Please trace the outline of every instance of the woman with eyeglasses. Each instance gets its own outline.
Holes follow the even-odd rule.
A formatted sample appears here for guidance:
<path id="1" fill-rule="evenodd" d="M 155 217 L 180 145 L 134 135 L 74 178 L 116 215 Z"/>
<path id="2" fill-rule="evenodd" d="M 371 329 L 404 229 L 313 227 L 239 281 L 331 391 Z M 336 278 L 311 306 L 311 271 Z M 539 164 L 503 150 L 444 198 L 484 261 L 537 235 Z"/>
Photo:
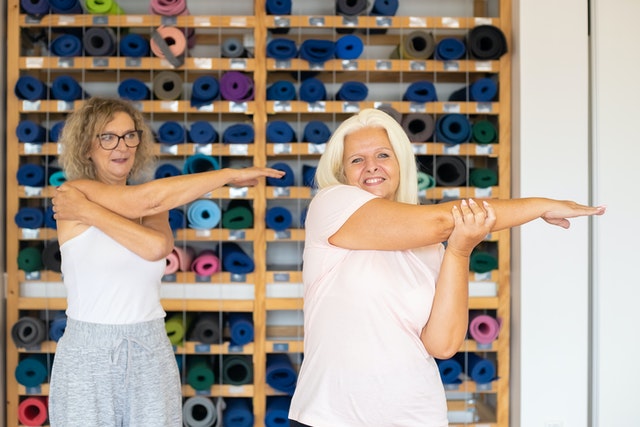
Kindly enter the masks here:
<path id="1" fill-rule="evenodd" d="M 152 133 L 138 110 L 128 101 L 96 97 L 86 101 L 66 119 L 60 140 L 63 148 L 59 159 L 68 180 L 58 188 L 52 200 L 62 260 L 62 274 L 67 293 L 67 324 L 64 335 L 57 344 L 49 392 L 50 426 L 82 426 L 182 426 L 182 397 L 180 379 L 175 356 L 164 326 L 165 313 L 160 300 L 160 284 L 166 265 L 166 257 L 175 245 L 168 219 L 168 210 L 190 202 L 224 185 L 252 186 L 262 177 L 282 178 L 283 172 L 268 168 L 225 169 L 144 181 L 154 164 Z"/>

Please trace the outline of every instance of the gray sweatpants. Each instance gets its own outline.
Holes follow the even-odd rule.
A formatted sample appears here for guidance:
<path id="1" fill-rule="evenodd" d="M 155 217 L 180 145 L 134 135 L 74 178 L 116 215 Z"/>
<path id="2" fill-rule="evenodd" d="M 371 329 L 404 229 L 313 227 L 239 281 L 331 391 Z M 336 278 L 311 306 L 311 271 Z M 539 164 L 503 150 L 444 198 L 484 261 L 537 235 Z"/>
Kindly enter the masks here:
<path id="1" fill-rule="evenodd" d="M 68 319 L 64 334 L 58 342 L 53 364 L 49 396 L 49 415 L 51 427 L 157 427 L 182 426 L 182 402 L 180 378 L 173 349 L 168 339 L 163 319 L 129 325 L 107 325 L 82 322 Z"/>

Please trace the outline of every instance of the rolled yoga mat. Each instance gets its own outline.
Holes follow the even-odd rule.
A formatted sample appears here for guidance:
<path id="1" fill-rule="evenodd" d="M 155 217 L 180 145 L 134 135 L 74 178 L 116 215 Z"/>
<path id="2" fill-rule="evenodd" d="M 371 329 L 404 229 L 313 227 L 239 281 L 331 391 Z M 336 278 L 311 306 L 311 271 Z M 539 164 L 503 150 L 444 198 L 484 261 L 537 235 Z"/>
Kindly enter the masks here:
<path id="1" fill-rule="evenodd" d="M 216 344 L 221 342 L 222 336 L 219 314 L 207 312 L 205 313 L 201 313 L 195 321 L 191 333 L 190 340 L 206 344 Z"/>
<path id="2" fill-rule="evenodd" d="M 431 175 L 421 171 L 420 170 L 417 174 L 418 180 L 418 190 L 423 191 L 427 190 L 436 186 L 435 178 Z"/>
<path id="3" fill-rule="evenodd" d="M 368 5 L 366 0 L 335 0 L 335 12 L 337 15 L 352 16 L 356 16 L 365 13 L 367 9 Z"/>
<path id="4" fill-rule="evenodd" d="M 418 113 L 410 113 L 403 116 L 401 124 L 402 127 L 411 142 L 425 142 L 430 140 L 433 135 L 435 128 L 435 122 L 433 118 L 430 114 Z"/>
<path id="5" fill-rule="evenodd" d="M 18 408 L 18 419 L 21 424 L 27 426 L 39 426 L 44 425 L 48 417 L 48 405 L 47 397 L 43 396 L 32 396 L 26 398 L 19 403 Z"/>
<path id="6" fill-rule="evenodd" d="M 165 121 L 159 128 L 157 134 L 157 138 L 159 143 L 170 145 L 173 145 L 186 143 L 187 139 L 187 134 L 185 129 L 183 125 L 175 121 Z"/>
<path id="7" fill-rule="evenodd" d="M 218 141 L 218 134 L 214 127 L 208 122 L 203 120 L 201 120 L 192 123 L 187 133 L 188 141 L 197 144 L 207 144 L 214 143 Z"/>
<path id="8" fill-rule="evenodd" d="M 53 229 L 57 229 L 57 223 L 54 217 L 54 214 L 52 205 L 50 205 L 45 208 L 44 219 L 44 226 L 47 228 Z"/>
<path id="9" fill-rule="evenodd" d="M 383 111 L 389 115 L 393 118 L 399 123 L 403 122 L 402 121 L 402 115 L 399 111 L 387 104 L 383 104 L 376 109 Z"/>
<path id="10" fill-rule="evenodd" d="M 267 186 L 286 187 L 293 186 L 295 178 L 293 170 L 287 163 L 281 162 L 276 162 L 269 167 L 285 172 L 284 176 L 280 178 L 273 178 L 267 177 L 266 182 Z"/>
<path id="11" fill-rule="evenodd" d="M 50 166 L 49 169 L 49 176 L 48 181 L 49 185 L 56 187 L 66 182 L 66 177 L 63 170 L 58 169 Z"/>
<path id="12" fill-rule="evenodd" d="M 84 31 L 83 40 L 83 44 L 84 50 L 87 56 L 98 57 L 104 57 L 113 56 L 116 54 L 118 45 L 116 35 L 112 29 L 107 27 L 89 27 Z"/>
<path id="13" fill-rule="evenodd" d="M 347 60 L 358 59 L 363 52 L 364 48 L 364 44 L 360 37 L 353 35 L 344 35 L 339 38 L 335 43 L 335 57 L 339 59 Z"/>
<path id="14" fill-rule="evenodd" d="M 11 337 L 17 348 L 31 348 L 39 345 L 47 338 L 47 328 L 44 322 L 38 318 L 30 316 L 25 316 L 20 318 L 12 325 L 11 332 Z"/>
<path id="15" fill-rule="evenodd" d="M 300 45 L 298 55 L 301 59 L 308 61 L 310 63 L 320 64 L 332 59 L 335 55 L 335 44 L 332 40 L 316 39 L 305 39 Z"/>
<path id="16" fill-rule="evenodd" d="M 432 57 L 435 51 L 436 43 L 433 34 L 429 32 L 417 30 L 402 36 L 401 42 L 390 55 L 390 59 L 428 59 Z"/>
<path id="17" fill-rule="evenodd" d="M 49 337 L 52 341 L 57 342 L 64 334 L 67 324 L 67 318 L 65 314 L 61 314 L 54 317 L 50 324 L 49 331 Z"/>
<path id="18" fill-rule="evenodd" d="M 281 353 L 267 354 L 266 379 L 267 384 L 276 390 L 292 395 L 295 389 L 297 380 L 297 374 L 287 354 Z"/>
<path id="19" fill-rule="evenodd" d="M 196 275 L 201 276 L 210 276 L 214 274 L 220 270 L 220 262 L 219 258 L 216 253 L 212 250 L 205 249 L 195 256 L 191 264 L 190 268 Z"/>
<path id="20" fill-rule="evenodd" d="M 222 227 L 225 229 L 235 230 L 252 228 L 254 219 L 253 210 L 249 201 L 242 199 L 232 199 L 228 204 L 222 215 Z"/>
<path id="21" fill-rule="evenodd" d="M 212 229 L 218 225 L 221 219 L 221 211 L 219 205 L 214 201 L 210 199 L 201 199 L 193 202 L 187 207 L 187 218 L 188 226 L 193 229 L 202 230 Z"/>
<path id="22" fill-rule="evenodd" d="M 187 332 L 189 329 L 193 319 L 193 313 L 186 312 L 184 313 L 176 313 L 165 319 L 165 328 L 168 337 L 172 345 L 176 346 L 181 344 L 186 337 Z"/>
<path id="23" fill-rule="evenodd" d="M 455 91 L 449 96 L 449 101 L 465 101 L 486 102 L 490 102 L 496 99 L 498 91 L 496 82 L 490 78 L 480 78 L 468 86 L 466 86 Z"/>
<path id="24" fill-rule="evenodd" d="M 125 14 L 125 12 L 119 5 L 115 0 L 85 0 L 85 6 L 89 14 L 97 14 L 104 15 L 108 14 L 113 15 L 118 15 Z"/>
<path id="25" fill-rule="evenodd" d="M 175 100 L 179 98 L 183 90 L 183 81 L 178 73 L 171 71 L 161 71 L 154 77 L 152 85 L 153 92 L 156 98 L 162 100 Z"/>
<path id="26" fill-rule="evenodd" d="M 433 176 L 436 180 L 437 185 L 445 187 L 452 186 L 462 186 L 466 185 L 467 177 L 467 164 L 460 156 L 438 156 L 432 161 L 425 171 Z"/>
<path id="27" fill-rule="evenodd" d="M 292 216 L 291 212 L 287 209 L 283 207 L 279 206 L 274 206 L 267 209 L 266 213 L 265 224 L 267 228 L 272 229 L 276 231 L 283 231 L 291 227 L 292 221 Z"/>
<path id="28" fill-rule="evenodd" d="M 487 188 L 498 185 L 498 176 L 497 171 L 490 168 L 474 168 L 470 170 L 469 179 L 469 184 L 475 187 L 480 188 Z"/>
<path id="29" fill-rule="evenodd" d="M 281 143 L 296 142 L 296 135 L 295 131 L 289 123 L 283 120 L 273 120 L 268 122 L 266 128 L 266 138 L 267 142 L 277 143 Z"/>
<path id="30" fill-rule="evenodd" d="M 223 356 L 222 369 L 222 384 L 241 385 L 251 384 L 253 381 L 253 364 L 250 356 L 238 355 L 231 356 L 227 355 Z"/>
<path id="31" fill-rule="evenodd" d="M 464 58 L 466 54 L 466 47 L 465 43 L 461 40 L 456 38 L 450 37 L 442 39 L 437 43 L 435 51 L 435 59 L 448 61 L 449 60 L 456 60 Z"/>
<path id="32" fill-rule="evenodd" d="M 313 166 L 304 164 L 302 170 L 302 177 L 303 185 L 308 187 L 315 188 L 316 186 L 315 176 L 317 170 L 317 166 Z"/>
<path id="33" fill-rule="evenodd" d="M 187 157 L 184 163 L 183 168 L 183 174 L 188 174 L 211 171 L 212 170 L 219 170 L 220 168 L 219 164 L 216 158 L 212 156 L 203 154 L 202 153 L 198 153 L 191 156 Z"/>
<path id="34" fill-rule="evenodd" d="M 28 163 L 21 165 L 18 169 L 17 174 L 17 180 L 19 185 L 29 186 L 34 187 L 41 187 L 45 185 L 45 168 L 41 165 Z"/>
<path id="35" fill-rule="evenodd" d="M 233 312 L 228 314 L 228 320 L 230 335 L 230 344 L 233 345 L 243 346 L 254 341 L 254 326 L 252 314 L 248 313 Z"/>
<path id="36" fill-rule="evenodd" d="M 22 100 L 34 101 L 42 99 L 46 99 L 49 95 L 49 88 L 44 82 L 34 77 L 26 75 L 18 77 L 14 90 L 15 95 Z"/>
<path id="37" fill-rule="evenodd" d="M 177 208 L 169 210 L 169 222 L 171 230 L 177 230 L 186 228 L 187 224 L 186 223 L 186 218 L 182 210 Z"/>
<path id="38" fill-rule="evenodd" d="M 16 135 L 19 142 L 33 143 L 40 144 L 46 142 L 47 136 L 47 131 L 45 127 L 31 120 L 23 120 L 18 123 L 16 130 Z"/>
<path id="39" fill-rule="evenodd" d="M 492 143 L 496 141 L 498 135 L 497 130 L 494 124 L 487 120 L 479 120 L 474 122 L 472 126 L 472 141 L 476 142 L 480 144 L 487 144 Z"/>
<path id="40" fill-rule="evenodd" d="M 322 121 L 316 120 L 312 120 L 307 123 L 304 128 L 302 141 L 303 141 L 315 144 L 321 144 L 326 143 L 329 139 L 332 133 L 328 126 Z"/>
<path id="41" fill-rule="evenodd" d="M 267 100 L 287 101 L 296 99 L 296 89 L 293 83 L 289 81 L 284 80 L 280 80 L 273 83 L 268 87 L 266 92 Z"/>
<path id="42" fill-rule="evenodd" d="M 218 80 L 213 76 L 205 75 L 197 78 L 193 83 L 190 101 L 192 107 L 198 107 L 210 104 L 220 95 L 220 88 Z"/>
<path id="43" fill-rule="evenodd" d="M 45 270 L 52 271 L 57 273 L 61 273 L 61 262 L 62 260 L 60 251 L 60 247 L 57 239 L 53 239 L 46 242 L 42 251 L 42 256 L 43 266 Z"/>
<path id="44" fill-rule="evenodd" d="M 254 260 L 244 251 L 240 245 L 234 242 L 222 242 L 217 256 L 221 257 L 222 261 L 223 270 L 235 274 L 247 274 L 253 272 L 255 268 Z"/>
<path id="45" fill-rule="evenodd" d="M 436 141 L 454 145 L 470 141 L 471 135 L 471 124 L 468 118 L 464 115 L 456 113 L 442 115 L 436 120 L 435 129 L 435 133 Z"/>
<path id="46" fill-rule="evenodd" d="M 374 0 L 372 7 L 369 14 L 373 16 L 394 16 L 398 10 L 399 4 L 399 0 Z"/>
<path id="47" fill-rule="evenodd" d="M 207 356 L 192 356 L 188 358 L 187 375 L 187 383 L 195 390 L 200 391 L 209 390 L 215 381 L 215 374 L 212 367 L 211 358 Z"/>
<path id="48" fill-rule="evenodd" d="M 133 101 L 138 101 L 147 100 L 151 98 L 151 92 L 145 83 L 140 80 L 133 78 L 129 78 L 120 82 L 118 86 L 118 94 L 121 98 Z"/>
<path id="49" fill-rule="evenodd" d="M 53 99 L 55 99 L 70 102 L 78 100 L 90 97 L 83 89 L 79 83 L 72 77 L 67 75 L 62 75 L 55 78 L 51 85 L 51 94 Z"/>
<path id="50" fill-rule="evenodd" d="M 50 5 L 48 0 L 20 0 L 20 6 L 24 12 L 30 15 L 37 16 L 41 16 L 50 13 Z"/>
<path id="51" fill-rule="evenodd" d="M 254 130 L 252 125 L 243 123 L 239 123 L 230 126 L 224 130 L 222 138 L 222 143 L 231 143 L 246 144 L 254 142 L 255 134 Z"/>
<path id="52" fill-rule="evenodd" d="M 192 262 L 195 256 L 195 251 L 192 247 L 188 246 L 181 247 L 177 246 L 174 246 L 173 250 L 167 257 L 167 265 L 164 274 L 172 274 L 178 271 L 190 271 Z"/>
<path id="53" fill-rule="evenodd" d="M 20 250 L 18 254 L 18 268 L 28 273 L 36 271 L 40 271 L 44 267 L 42 257 L 42 252 L 40 248 L 34 247 L 27 247 Z"/>
<path id="54" fill-rule="evenodd" d="M 55 123 L 51 128 L 49 132 L 49 138 L 51 142 L 58 142 L 59 138 L 60 135 L 64 126 L 64 121 L 60 121 L 60 122 Z"/>
<path id="55" fill-rule="evenodd" d="M 229 37 L 224 40 L 220 46 L 221 52 L 221 57 L 226 58 L 242 58 L 247 57 L 247 50 L 243 43 L 241 39 L 236 37 Z"/>
<path id="56" fill-rule="evenodd" d="M 182 171 L 176 166 L 170 163 L 163 163 L 165 164 L 160 164 L 157 168 L 155 172 L 155 179 L 159 179 L 173 176 L 177 176 L 182 175 Z"/>
<path id="57" fill-rule="evenodd" d="M 266 0 L 266 10 L 267 14 L 272 15 L 290 15 L 292 10 L 292 0 Z"/>
<path id="58" fill-rule="evenodd" d="M 145 38 L 141 35 L 136 33 L 129 33 L 120 38 L 119 44 L 120 54 L 122 56 L 136 58 L 147 57 L 150 52 L 150 44 L 149 40 Z"/>
<path id="59" fill-rule="evenodd" d="M 326 100 L 327 96 L 326 87 L 322 81 L 314 77 L 309 77 L 301 82 L 299 90 L 299 96 L 300 100 L 312 103 L 324 100 Z"/>
<path id="60" fill-rule="evenodd" d="M 46 354 L 33 354 L 21 360 L 16 367 L 14 373 L 15 378 L 18 383 L 26 387 L 36 387 L 47 382 L 48 382 L 49 370 L 49 364 Z"/>
<path id="61" fill-rule="evenodd" d="M 487 252 L 476 249 L 472 253 L 470 257 L 470 271 L 477 273 L 486 273 L 490 271 L 494 270 L 498 268 L 498 259 L 493 255 Z"/>
<path id="62" fill-rule="evenodd" d="M 445 359 L 447 360 L 436 359 L 436 361 L 443 384 L 458 384 L 462 381 L 458 378 L 462 372 L 462 366 L 457 360 L 453 359 Z"/>
<path id="63" fill-rule="evenodd" d="M 463 372 L 478 384 L 485 384 L 494 381 L 496 378 L 496 368 L 494 363 L 488 359 L 483 358 L 474 353 L 457 353 L 453 358 L 462 366 Z"/>
<path id="64" fill-rule="evenodd" d="M 57 14 L 83 14 L 84 12 L 83 8 L 78 0 L 49 0 L 50 7 L 52 13 Z"/>
<path id="65" fill-rule="evenodd" d="M 175 67 L 180 67 L 184 62 L 184 58 L 187 47 L 187 40 L 183 31 L 176 27 L 162 25 L 153 31 L 150 41 L 150 50 L 156 57 L 165 59 Z"/>
<path id="66" fill-rule="evenodd" d="M 367 98 L 368 94 L 368 88 L 366 84 L 362 82 L 356 81 L 349 81 L 343 83 L 336 94 L 336 100 L 350 101 L 354 102 L 363 101 Z"/>
<path id="67" fill-rule="evenodd" d="M 223 423 L 224 427 L 254 427 L 254 417 L 250 399 L 246 398 L 227 398 L 225 401 L 226 406 L 223 413 Z"/>
<path id="68" fill-rule="evenodd" d="M 486 345 L 495 341 L 498 337 L 500 329 L 500 324 L 498 320 L 490 315 L 477 313 L 470 316 L 469 331 L 469 336 L 478 343 Z"/>
<path id="69" fill-rule="evenodd" d="M 267 404 L 265 414 L 265 427 L 289 427 L 289 420 L 288 416 L 291 400 L 290 396 L 269 396 L 267 399 Z"/>
<path id="70" fill-rule="evenodd" d="M 189 12 L 187 4 L 187 0 L 150 0 L 149 5 L 149 9 L 150 13 L 159 15 L 168 16 L 175 16 L 189 14 Z"/>
<path id="71" fill-rule="evenodd" d="M 272 58 L 279 61 L 284 61 L 292 59 L 298 56 L 298 48 L 294 40 L 283 38 L 273 38 L 267 43 L 266 52 L 267 57 Z"/>
<path id="72" fill-rule="evenodd" d="M 466 44 L 470 54 L 473 58 L 483 60 L 497 60 L 507 52 L 507 42 L 504 33 L 497 27 L 489 25 L 480 25 L 471 29 L 467 35 L 467 39 Z"/>
<path id="73" fill-rule="evenodd" d="M 435 86 L 433 83 L 425 80 L 414 82 L 408 86 L 403 95 L 403 100 L 408 101 L 420 103 L 433 102 L 437 101 L 437 94 Z"/>
<path id="74" fill-rule="evenodd" d="M 81 39 L 75 35 L 71 34 L 63 34 L 56 37 L 50 44 L 49 48 L 51 52 L 54 56 L 63 57 L 72 57 L 81 56 L 83 52 L 83 47 Z"/>
<path id="75" fill-rule="evenodd" d="M 212 427 L 217 424 L 218 416 L 215 404 L 209 397 L 203 396 L 193 396 L 186 399 L 182 406 L 183 422 L 186 427 Z"/>
<path id="76" fill-rule="evenodd" d="M 254 96 L 254 83 L 252 78 L 245 74 L 238 71 L 227 71 L 222 76 L 220 80 L 220 93 L 223 99 L 237 102 L 241 102 L 253 100 Z"/>

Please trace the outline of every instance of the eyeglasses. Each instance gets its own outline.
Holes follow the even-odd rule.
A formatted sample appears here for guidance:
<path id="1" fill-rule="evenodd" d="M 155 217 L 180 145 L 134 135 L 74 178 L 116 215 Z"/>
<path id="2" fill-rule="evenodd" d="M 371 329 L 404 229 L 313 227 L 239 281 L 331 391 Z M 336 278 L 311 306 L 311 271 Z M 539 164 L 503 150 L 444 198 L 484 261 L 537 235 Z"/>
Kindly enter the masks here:
<path id="1" fill-rule="evenodd" d="M 98 139 L 100 146 L 105 150 L 113 150 L 117 148 L 119 144 L 121 139 L 123 140 L 125 145 L 130 148 L 134 148 L 138 146 L 141 140 L 143 130 L 134 130 L 126 133 L 122 135 L 118 135 L 113 133 L 104 133 L 96 135 Z"/>

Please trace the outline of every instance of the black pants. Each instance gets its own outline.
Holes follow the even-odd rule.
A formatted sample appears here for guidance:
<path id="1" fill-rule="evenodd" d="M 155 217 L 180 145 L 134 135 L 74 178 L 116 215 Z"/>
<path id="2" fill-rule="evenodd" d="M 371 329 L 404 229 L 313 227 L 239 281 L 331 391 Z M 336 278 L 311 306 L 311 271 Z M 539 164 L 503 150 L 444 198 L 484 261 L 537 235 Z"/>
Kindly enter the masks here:
<path id="1" fill-rule="evenodd" d="M 292 427 L 312 427 L 305 424 L 300 423 L 294 420 L 289 420 L 290 422 L 289 426 Z"/>

